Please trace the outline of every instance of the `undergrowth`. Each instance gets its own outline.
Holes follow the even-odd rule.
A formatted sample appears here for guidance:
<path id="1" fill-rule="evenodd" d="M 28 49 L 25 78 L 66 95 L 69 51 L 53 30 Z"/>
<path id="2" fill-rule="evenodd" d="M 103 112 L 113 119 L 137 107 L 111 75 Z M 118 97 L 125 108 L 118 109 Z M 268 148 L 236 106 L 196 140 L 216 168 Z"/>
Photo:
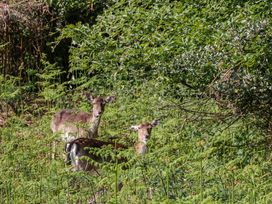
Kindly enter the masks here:
<path id="1" fill-rule="evenodd" d="M 23 27 L 3 27 L 2 33 L 4 37 L 0 43 L 0 127 L 0 203 L 10 204 L 17 203 L 88 203 L 94 195 L 100 194 L 98 201 L 111 203 L 272 203 L 271 107 L 272 103 L 271 28 L 271 2 L 267 0 L 253 1 L 172 1 L 154 0 L 142 1 L 138 0 L 102 1 L 57 1 L 41 1 L 44 8 L 58 18 L 49 23 L 38 23 L 47 30 L 40 29 L 37 33 L 29 27 L 22 26 L 23 14 L 12 20 Z M 99 139 L 116 141 L 131 147 L 125 150 L 114 152 L 107 148 L 95 152 L 103 156 L 124 157 L 127 161 L 123 163 L 113 162 L 96 164 L 100 167 L 97 173 L 75 172 L 71 171 L 71 166 L 64 163 L 64 144 L 50 131 L 50 122 L 54 113 L 64 108 L 70 108 L 83 111 L 91 111 L 90 105 L 84 97 L 85 92 L 105 96 L 116 95 L 116 101 L 106 107 L 99 130 Z M 138 136 L 129 130 L 129 126 L 151 121 L 160 118 L 160 124 L 152 130 L 152 134 L 148 144 L 148 153 L 142 156 L 135 155 L 133 145 Z M 18 8 L 32 2 L 34 7 L 38 1 L 25 1 L 19 4 L 0 3 L 0 12 L 4 23 L 8 23 L 12 16 L 20 14 Z M 57 158 L 52 160 L 52 144 L 57 140 Z M 47 12 L 42 12 L 46 21 Z M 29 39 L 35 39 L 30 44 Z M 26 9 L 27 14 L 32 10 Z"/>
<path id="2" fill-rule="evenodd" d="M 56 139 L 51 132 L 49 126 L 52 114 L 50 113 L 40 118 L 35 117 L 31 118 L 32 124 L 27 123 L 25 117 L 10 116 L 5 127 L 1 128 L 1 141 L 0 145 L 1 155 L 1 170 L 0 190 L 1 200 L 5 203 L 74 203 L 78 202 L 87 203 L 95 193 L 102 189 L 106 189 L 97 200 L 104 200 L 110 203 L 268 203 L 272 202 L 271 191 L 271 156 L 265 145 L 265 135 L 259 130 L 242 121 L 255 120 L 251 118 L 230 118 L 218 119 L 218 110 L 212 101 L 208 101 L 202 106 L 196 106 L 200 101 L 188 104 L 184 101 L 182 107 L 175 107 L 174 102 L 162 97 L 150 96 L 149 100 L 120 96 L 116 102 L 107 107 L 103 116 L 100 131 L 100 137 L 105 140 L 111 136 L 132 148 L 118 153 L 129 159 L 126 164 L 105 163 L 100 165 L 99 174 L 91 174 L 83 172 L 72 172 L 70 166 L 65 166 L 63 157 L 64 147 L 63 142 L 58 143 L 58 154 L 55 160 L 51 160 L 52 142 Z M 129 126 L 161 117 L 161 124 L 154 128 L 148 146 L 148 153 L 143 156 L 134 155 L 133 143 L 136 139 L 137 135 L 128 130 Z M 98 154 L 112 154 L 108 148 Z M 165 107 L 158 110 L 157 104 Z M 187 110 L 193 110 L 198 113 L 192 113 Z M 120 191 L 117 185 L 123 185 Z M 84 109 L 84 99 L 82 103 Z M 207 116 L 208 111 L 211 115 Z"/>

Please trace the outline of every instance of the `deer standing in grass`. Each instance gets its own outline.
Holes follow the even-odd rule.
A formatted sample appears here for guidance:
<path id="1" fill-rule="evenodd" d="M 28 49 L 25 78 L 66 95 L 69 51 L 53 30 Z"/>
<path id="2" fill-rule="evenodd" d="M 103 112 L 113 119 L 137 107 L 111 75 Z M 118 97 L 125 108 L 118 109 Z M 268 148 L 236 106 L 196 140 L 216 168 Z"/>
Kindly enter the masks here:
<path id="1" fill-rule="evenodd" d="M 86 94 L 89 101 L 93 107 L 91 113 L 85 112 L 77 112 L 70 110 L 64 109 L 54 115 L 51 122 L 51 129 L 54 134 L 59 133 L 61 134 L 61 139 L 66 142 L 68 142 L 80 137 L 94 138 L 98 136 L 98 130 L 102 114 L 103 114 L 104 110 L 106 104 L 115 101 L 115 96 L 102 97 L 100 96 L 95 97 L 90 94 Z M 56 144 L 53 144 L 53 159 L 54 157 L 55 148 Z"/>
<path id="2" fill-rule="evenodd" d="M 91 138 L 78 138 L 66 144 L 66 151 L 68 154 L 68 159 L 71 163 L 75 171 L 83 170 L 86 171 L 90 171 L 95 170 L 96 172 L 96 167 L 88 162 L 87 160 L 82 158 L 82 157 L 86 156 L 93 160 L 97 162 L 101 162 L 104 160 L 98 156 L 95 155 L 90 153 L 87 149 L 94 148 L 103 148 L 103 146 L 107 146 L 109 145 L 116 149 L 121 149 L 128 148 L 122 144 L 120 144 L 112 142 L 107 142 L 98 140 Z M 138 140 L 135 144 L 134 147 L 137 154 L 142 154 L 146 153 L 147 149 L 147 141 L 150 137 L 152 128 L 156 126 L 159 122 L 159 120 L 155 120 L 150 123 L 143 123 L 139 125 L 131 126 L 131 129 L 138 132 Z"/>

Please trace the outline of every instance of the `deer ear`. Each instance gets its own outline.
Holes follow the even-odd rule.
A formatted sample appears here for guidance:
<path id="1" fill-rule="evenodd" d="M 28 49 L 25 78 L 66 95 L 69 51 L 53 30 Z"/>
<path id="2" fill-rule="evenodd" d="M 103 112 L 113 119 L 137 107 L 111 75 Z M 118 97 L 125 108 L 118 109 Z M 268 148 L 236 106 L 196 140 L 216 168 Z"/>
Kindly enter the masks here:
<path id="1" fill-rule="evenodd" d="M 160 122 L 160 120 L 158 119 L 153 120 L 151 123 L 152 128 L 153 127 L 157 126 Z"/>
<path id="2" fill-rule="evenodd" d="M 87 94 L 85 94 L 87 98 L 91 103 L 93 101 L 95 97 L 90 93 L 86 93 Z"/>
<path id="3" fill-rule="evenodd" d="M 105 102 L 107 103 L 111 103 L 115 101 L 116 97 L 117 96 L 109 96 L 105 98 Z"/>
<path id="4" fill-rule="evenodd" d="M 136 131 L 139 130 L 139 125 L 132 125 L 130 128 L 130 130 Z"/>

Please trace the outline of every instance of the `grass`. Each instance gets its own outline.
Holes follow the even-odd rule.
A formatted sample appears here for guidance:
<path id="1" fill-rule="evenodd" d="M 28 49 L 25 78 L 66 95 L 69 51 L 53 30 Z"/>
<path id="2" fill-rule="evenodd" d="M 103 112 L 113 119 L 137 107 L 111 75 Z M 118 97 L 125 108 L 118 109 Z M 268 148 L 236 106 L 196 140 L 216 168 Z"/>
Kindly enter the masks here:
<path id="1" fill-rule="evenodd" d="M 94 193 L 104 188 L 108 189 L 99 199 L 104 200 L 108 203 L 271 203 L 272 199 L 271 164 L 271 157 L 262 143 L 264 136 L 258 129 L 248 128 L 241 119 L 228 127 L 226 123 L 210 120 L 199 121 L 194 114 L 177 111 L 162 110 L 157 111 L 146 118 L 168 114 L 163 119 L 160 125 L 153 130 L 151 138 L 148 143 L 149 151 L 145 156 L 140 157 L 133 154 L 133 147 L 119 154 L 129 157 L 126 170 L 122 169 L 120 164 L 102 164 L 99 176 L 81 172 L 70 172 L 70 167 L 65 165 L 62 158 L 63 144 L 59 143 L 57 160 L 51 160 L 52 143 L 55 139 L 52 134 L 49 127 L 51 114 L 32 118 L 32 123 L 27 125 L 24 117 L 12 116 L 8 119 L 6 126 L 0 129 L 0 152 L 1 156 L 0 179 L 0 196 L 2 203 L 75 203 L 79 201 L 86 203 Z M 136 134 L 128 132 L 127 128 L 132 124 L 136 124 L 141 121 L 139 116 L 147 113 L 148 109 L 137 101 L 133 105 L 128 103 L 128 110 L 122 107 L 127 105 L 122 101 L 108 107 L 103 116 L 100 132 L 101 136 L 105 138 L 109 135 L 120 136 L 120 141 L 131 145 L 136 138 Z M 137 116 L 131 118 L 132 112 L 138 108 Z M 123 188 L 119 191 L 118 186 L 122 182 Z M 150 99 L 146 105 L 155 102 Z M 100 154 L 108 154 L 107 149 Z M 119 114 L 124 116 L 118 120 Z"/>

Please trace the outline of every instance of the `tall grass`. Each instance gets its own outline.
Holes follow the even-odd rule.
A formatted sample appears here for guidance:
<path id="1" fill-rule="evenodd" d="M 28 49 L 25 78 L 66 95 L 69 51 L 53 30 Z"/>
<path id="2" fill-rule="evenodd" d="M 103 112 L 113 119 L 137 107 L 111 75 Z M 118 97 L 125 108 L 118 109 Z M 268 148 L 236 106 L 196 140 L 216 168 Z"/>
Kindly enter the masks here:
<path id="1" fill-rule="evenodd" d="M 199 120 L 199 116 L 182 110 L 158 109 L 154 112 L 149 112 L 150 108 L 159 102 L 156 98 L 149 97 L 149 100 L 135 99 L 133 103 L 126 97 L 120 96 L 116 103 L 107 107 L 102 119 L 102 126 L 100 130 L 101 138 L 106 139 L 110 136 L 115 136 L 122 142 L 130 146 L 128 150 L 116 153 L 128 158 L 127 164 L 109 163 L 101 164 L 99 175 L 82 172 L 72 172 L 69 166 L 65 166 L 63 158 L 63 143 L 58 144 L 56 160 L 51 160 L 51 144 L 55 139 L 50 130 L 49 126 L 51 113 L 40 118 L 33 116 L 31 125 L 27 124 L 24 117 L 12 116 L 8 119 L 6 126 L 0 129 L 0 151 L 1 155 L 0 178 L 0 190 L 1 202 L 6 203 L 74 203 L 79 202 L 86 203 L 94 194 L 102 189 L 106 189 L 97 200 L 109 203 L 268 203 L 272 202 L 271 164 L 270 160 L 271 156 L 266 153 L 265 146 L 261 142 L 264 136 L 260 130 L 247 127 L 241 119 L 231 125 L 216 120 L 206 119 Z M 138 156 L 134 154 L 133 143 L 138 135 L 127 130 L 130 125 L 156 118 L 162 118 L 161 124 L 154 128 L 148 145 L 149 151 L 145 156 Z M 160 104 L 172 103 L 165 99 L 161 99 Z M 108 150 L 100 151 L 100 154 L 109 154 Z M 210 111 L 213 105 L 211 104 L 205 107 Z M 197 110 L 194 104 L 189 108 Z M 123 187 L 119 188 L 121 182 Z M 122 168 L 124 164 L 127 168 Z"/>

